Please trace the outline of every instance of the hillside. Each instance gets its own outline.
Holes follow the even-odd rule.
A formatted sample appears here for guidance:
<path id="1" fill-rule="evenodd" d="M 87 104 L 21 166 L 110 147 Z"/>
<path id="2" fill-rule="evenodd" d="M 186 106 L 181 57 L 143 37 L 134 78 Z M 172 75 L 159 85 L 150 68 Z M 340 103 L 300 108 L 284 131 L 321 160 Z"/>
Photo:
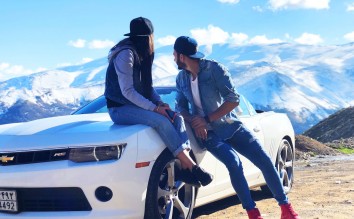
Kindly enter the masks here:
<path id="1" fill-rule="evenodd" d="M 345 139 L 349 138 L 354 137 L 354 107 L 347 107 L 349 108 L 342 109 L 323 120 L 305 132 L 304 131 L 304 135 L 308 136 L 321 142 L 326 143 L 332 142 L 336 140 Z"/>
<path id="2" fill-rule="evenodd" d="M 329 146 L 309 137 L 302 135 L 297 135 L 295 141 L 296 148 L 295 152 L 295 156 L 296 160 L 307 159 L 314 156 L 335 155 L 340 154 L 340 152 Z"/>

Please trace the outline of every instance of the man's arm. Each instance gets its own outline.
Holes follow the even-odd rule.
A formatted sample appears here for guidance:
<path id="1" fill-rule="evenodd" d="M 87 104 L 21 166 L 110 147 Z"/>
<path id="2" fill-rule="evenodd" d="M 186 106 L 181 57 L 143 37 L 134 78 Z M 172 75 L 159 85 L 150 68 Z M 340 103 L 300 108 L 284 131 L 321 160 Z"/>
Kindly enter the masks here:
<path id="1" fill-rule="evenodd" d="M 212 122 L 217 120 L 224 116 L 230 112 L 239 105 L 239 94 L 237 93 L 230 74 L 226 68 L 220 64 L 217 64 L 213 70 L 213 75 L 215 82 L 215 84 L 224 100 L 224 102 L 219 108 L 205 116 L 204 118 L 200 117 L 193 118 L 192 127 L 199 128 L 197 127 L 202 127 L 206 126 L 208 122 Z"/>
<path id="2" fill-rule="evenodd" d="M 204 121 L 205 125 L 201 127 L 194 127 L 192 124 L 194 120 L 197 116 L 194 116 L 190 114 L 189 110 L 189 106 L 187 98 L 186 98 L 181 90 L 181 87 L 179 81 L 179 77 L 181 77 L 179 74 L 176 79 L 176 87 L 177 91 L 176 100 L 176 110 L 179 111 L 183 118 L 186 123 L 191 124 L 191 126 L 197 138 L 206 139 L 207 135 L 207 126 L 205 122 Z"/>
<path id="3" fill-rule="evenodd" d="M 213 75 L 215 82 L 216 86 L 219 90 L 220 94 L 224 100 L 224 103 L 216 110 L 208 115 L 207 115 L 210 121 L 211 122 L 219 119 L 223 116 L 224 116 L 230 112 L 236 107 L 239 105 L 239 95 L 237 92 L 231 76 L 227 68 L 220 64 L 219 64 L 214 67 L 213 71 Z"/>
<path id="4" fill-rule="evenodd" d="M 224 116 L 230 112 L 236 107 L 240 104 L 237 102 L 224 102 L 218 109 L 208 115 L 207 115 L 210 121 L 211 122 L 212 122 L 219 119 Z"/>

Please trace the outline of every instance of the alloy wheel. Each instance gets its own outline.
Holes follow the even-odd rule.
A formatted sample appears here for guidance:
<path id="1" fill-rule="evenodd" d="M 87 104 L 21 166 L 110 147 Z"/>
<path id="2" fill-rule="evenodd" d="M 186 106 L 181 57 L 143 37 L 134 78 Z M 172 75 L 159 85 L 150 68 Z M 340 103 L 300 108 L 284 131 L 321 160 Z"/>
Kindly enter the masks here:
<path id="1" fill-rule="evenodd" d="M 189 217 L 192 209 L 193 210 L 195 198 L 195 187 L 192 186 L 181 181 L 176 178 L 176 174 L 180 169 L 180 163 L 177 159 L 173 159 L 165 165 L 161 175 L 159 185 L 157 191 L 157 199 L 160 214 L 162 218 L 168 219 L 177 218 L 181 218 L 185 219 Z"/>
<path id="2" fill-rule="evenodd" d="M 286 193 L 290 192 L 292 186 L 294 174 L 294 156 L 292 148 L 288 141 L 284 140 L 283 140 L 282 144 L 278 153 L 277 161 L 277 165 L 276 167 L 278 172 L 284 189 Z"/>

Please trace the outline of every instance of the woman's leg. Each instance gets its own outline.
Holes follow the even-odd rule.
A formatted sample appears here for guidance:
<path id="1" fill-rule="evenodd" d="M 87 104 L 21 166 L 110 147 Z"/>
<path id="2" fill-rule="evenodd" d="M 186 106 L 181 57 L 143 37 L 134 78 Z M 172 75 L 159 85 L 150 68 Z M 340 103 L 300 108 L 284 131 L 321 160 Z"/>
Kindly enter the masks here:
<path id="1" fill-rule="evenodd" d="M 205 171 L 197 165 L 189 155 L 189 151 L 191 150 L 189 141 L 183 119 L 181 116 L 177 116 L 174 123 L 171 123 L 169 119 L 160 114 L 131 105 L 126 105 L 121 107 L 109 108 L 109 114 L 113 122 L 124 125 L 143 124 L 154 128 L 159 134 L 161 138 L 172 154 L 180 160 L 183 169 L 188 169 L 191 171 L 184 171 L 184 181 L 191 184 L 198 185 L 198 181 L 204 186 L 212 182 L 213 176 Z"/>
<path id="2" fill-rule="evenodd" d="M 159 114 L 152 111 L 146 110 L 136 106 L 132 105 L 125 105 L 125 106 L 110 108 L 109 113 L 113 122 L 123 125 L 128 125 L 141 124 L 149 126 L 155 129 L 158 133 L 163 141 L 175 157 L 184 150 L 190 150 L 189 140 L 181 134 L 177 130 L 173 124 L 164 116 Z M 179 126 L 184 125 L 180 121 Z M 183 130 L 183 127 L 179 128 Z"/>

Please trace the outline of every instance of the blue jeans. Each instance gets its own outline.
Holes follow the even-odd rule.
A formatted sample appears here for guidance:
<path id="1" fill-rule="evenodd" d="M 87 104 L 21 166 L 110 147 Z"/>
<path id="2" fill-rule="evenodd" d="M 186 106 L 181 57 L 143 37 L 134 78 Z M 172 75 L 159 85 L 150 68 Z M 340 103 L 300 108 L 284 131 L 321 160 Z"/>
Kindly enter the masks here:
<path id="1" fill-rule="evenodd" d="M 173 123 L 172 123 L 164 116 L 155 112 L 143 109 L 139 107 L 132 105 L 126 105 L 119 107 L 115 107 L 109 108 L 109 114 L 113 122 L 117 124 L 124 125 L 128 125 L 141 124 L 149 126 L 156 130 L 167 147 L 172 153 L 175 157 L 181 152 L 185 149 L 190 150 L 190 143 L 186 132 L 186 128 L 183 119 L 181 115 L 177 115 Z"/>
<path id="2" fill-rule="evenodd" d="M 256 204 L 253 200 L 251 196 L 248 184 L 245 178 L 241 161 L 236 151 L 251 161 L 254 165 L 260 169 L 275 199 L 278 201 L 279 205 L 288 203 L 288 199 L 285 193 L 281 182 L 277 172 L 269 156 L 262 148 L 260 143 L 244 125 L 241 125 L 239 129 L 234 134 L 231 139 L 224 141 L 212 131 L 208 131 L 208 138 L 202 142 L 208 151 L 211 153 L 227 167 L 230 175 L 231 182 L 241 202 L 244 209 L 249 210 L 255 208 Z"/>

